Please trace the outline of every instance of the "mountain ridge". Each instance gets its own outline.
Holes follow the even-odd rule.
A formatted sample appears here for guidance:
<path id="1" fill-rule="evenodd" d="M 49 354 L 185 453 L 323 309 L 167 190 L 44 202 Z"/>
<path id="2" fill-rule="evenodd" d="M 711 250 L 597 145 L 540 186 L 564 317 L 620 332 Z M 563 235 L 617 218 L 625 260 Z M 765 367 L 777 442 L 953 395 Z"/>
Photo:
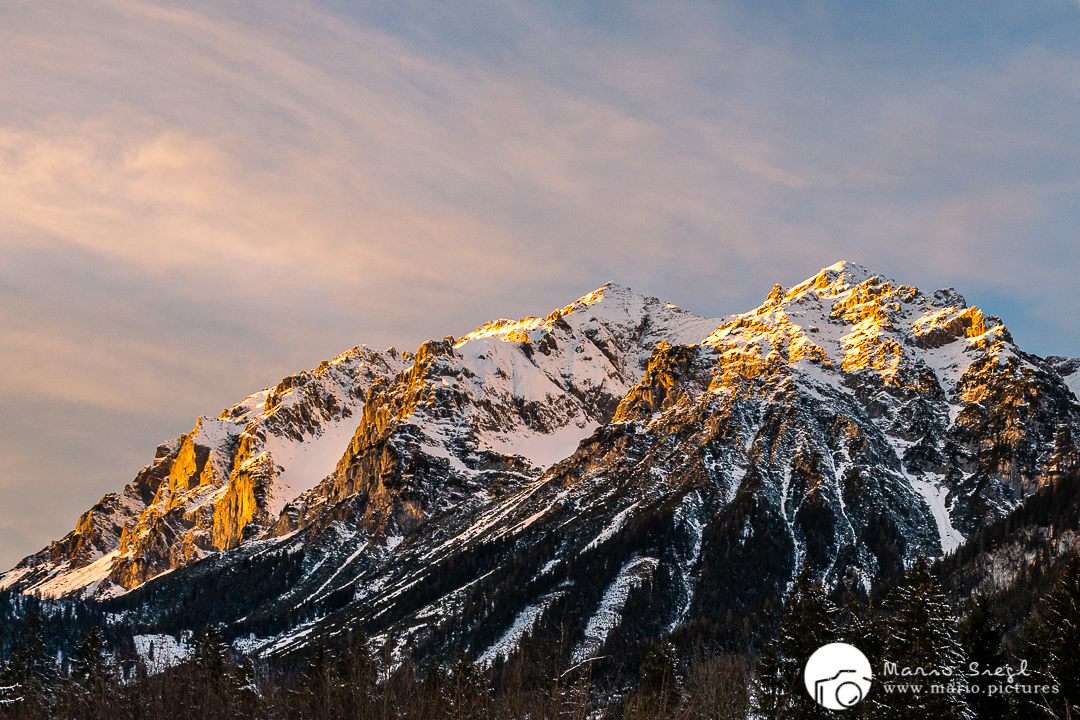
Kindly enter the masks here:
<path id="1" fill-rule="evenodd" d="M 427 341 L 414 353 L 357 347 L 312 370 L 295 374 L 223 411 L 218 417 L 200 416 L 193 431 L 159 446 L 153 461 L 120 493 L 109 493 L 80 518 L 71 534 L 23 560 L 0 578 L 0 588 L 20 588 L 51 596 L 66 595 L 92 585 L 85 596 L 107 597 L 131 589 L 154 576 L 271 531 L 279 535 L 293 530 L 293 507 L 309 489 L 330 475 L 360 429 L 346 427 L 349 417 L 362 417 L 368 389 L 412 369 L 414 386 L 427 368 L 456 347 L 491 346 L 496 339 L 505 345 L 493 370 L 511 381 L 510 391 L 484 401 L 493 412 L 502 403 L 511 408 L 521 399 L 536 405 L 545 399 L 528 383 L 554 385 L 576 408 L 579 433 L 564 422 L 561 442 L 550 433 L 523 437 L 490 410 L 479 444 L 493 452 L 542 436 L 550 447 L 532 447 L 540 461 L 552 462 L 573 449 L 586 426 L 596 426 L 606 408 L 614 405 L 649 349 L 647 339 L 632 359 L 607 351 L 606 327 L 637 331 L 639 343 L 653 331 L 648 322 L 654 313 L 662 324 L 680 317 L 704 328 L 714 323 L 652 298 L 636 295 L 618 283 L 609 283 L 543 318 L 502 319 L 486 323 L 457 341 Z M 558 336 L 575 335 L 565 318 L 587 309 L 600 310 L 600 322 L 580 329 L 571 340 L 585 341 L 592 349 L 583 362 L 572 362 L 570 372 L 515 373 L 537 352 L 546 359 Z M 576 378 L 569 388 L 558 387 L 560 374 Z M 473 367 L 488 357 L 482 352 L 472 352 Z M 602 384 L 614 380 L 618 387 L 606 393 Z M 438 454 L 450 461 L 454 455 L 441 446 Z M 475 370 L 464 364 L 459 371 L 476 376 Z M 405 400 L 412 408 L 422 397 Z"/>
<path id="2" fill-rule="evenodd" d="M 431 341 L 370 371 L 362 404 L 351 394 L 348 419 L 356 429 L 333 467 L 283 505 L 276 519 L 259 516 L 247 538 L 120 592 L 84 575 L 62 585 L 39 553 L 0 579 L 2 587 L 95 596 L 148 620 L 147 628 L 165 632 L 212 621 L 263 656 L 294 652 L 316 635 L 363 628 L 400 658 L 405 652 L 447 654 L 457 647 L 492 663 L 542 624 L 563 618 L 570 658 L 586 659 L 613 643 L 719 617 L 732 627 L 760 621 L 805 563 L 830 587 L 858 585 L 866 590 L 921 556 L 941 557 L 1035 491 L 1076 468 L 1080 408 L 1073 387 L 1080 361 L 1032 356 L 1017 348 L 1000 318 L 985 315 L 951 288 L 926 294 L 850 263 L 836 263 L 789 289 L 776 286 L 759 308 L 712 321 L 611 283 L 544 318 L 494 321 L 457 340 Z M 230 491 L 199 478 L 233 476 L 260 456 L 221 466 L 180 440 L 144 471 L 158 501 Z M 297 404 L 290 428 L 306 427 L 298 419 L 332 417 L 325 393 L 312 391 L 323 403 Z M 280 385 L 282 397 L 314 381 L 301 379 Z"/>

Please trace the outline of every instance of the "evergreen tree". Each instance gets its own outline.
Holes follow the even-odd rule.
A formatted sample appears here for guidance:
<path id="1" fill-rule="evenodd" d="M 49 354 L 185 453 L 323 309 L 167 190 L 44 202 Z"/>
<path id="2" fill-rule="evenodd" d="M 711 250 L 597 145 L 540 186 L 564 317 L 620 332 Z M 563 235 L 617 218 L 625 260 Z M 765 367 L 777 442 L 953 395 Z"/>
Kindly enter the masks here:
<path id="1" fill-rule="evenodd" d="M 446 670 L 442 665 L 432 662 L 425 667 L 423 677 L 415 694 L 414 706 L 418 717 L 435 717 L 446 716 L 450 714 L 449 702 L 446 696 L 446 689 L 449 683 L 448 674 Z"/>
<path id="2" fill-rule="evenodd" d="M 189 699 L 192 707 L 197 708 L 200 715 L 205 718 L 220 716 L 224 717 L 232 715 L 234 698 L 231 691 L 235 682 L 235 668 L 232 662 L 232 649 L 225 642 L 218 630 L 208 626 L 196 643 L 191 660 L 191 666 L 194 682 L 191 689 L 193 693 Z"/>
<path id="3" fill-rule="evenodd" d="M 197 642 L 193 654 L 193 659 L 195 666 L 203 676 L 209 679 L 223 679 L 226 674 L 229 652 L 229 648 L 225 643 L 220 633 L 214 627 L 207 627 Z"/>
<path id="4" fill-rule="evenodd" d="M 53 701 L 57 675 L 54 658 L 48 653 L 44 642 L 41 613 L 36 607 L 28 615 L 16 650 L 9 658 L 0 681 L 0 687 L 6 688 L 5 693 L 9 705 L 25 707 L 30 715 L 37 713 L 44 715 Z"/>
<path id="5" fill-rule="evenodd" d="M 1053 717 L 1080 717 L 1080 559 L 1074 554 L 1067 562 L 1058 581 L 1036 609 L 1025 629 L 1024 656 L 1040 682 L 1058 686 L 1058 692 L 1039 696 L 1023 696 L 1021 704 L 1030 713 L 1050 711 Z"/>
<path id="6" fill-rule="evenodd" d="M 334 717 L 336 686 L 333 675 L 333 662 L 324 638 L 320 635 L 312 643 L 300 685 L 297 700 L 299 713 L 302 717 L 327 718 Z"/>
<path id="7" fill-rule="evenodd" d="M 117 680 L 114 663 L 106 651 L 101 629 L 93 625 L 73 651 L 69 679 L 72 698 L 78 713 L 78 717 L 93 720 L 100 718 L 112 718 L 114 711 L 110 706 L 109 697 L 112 689 Z"/>
<path id="8" fill-rule="evenodd" d="M 342 702 L 347 716 L 360 714 L 360 708 L 373 702 L 377 678 L 377 667 L 369 639 L 365 633 L 360 630 L 353 632 L 346 648 L 338 658 L 335 664 L 335 674 L 341 685 Z"/>
<path id="9" fill-rule="evenodd" d="M 471 658 L 464 651 L 451 667 L 447 697 L 452 717 L 464 719 L 471 718 L 482 718 L 486 716 L 485 710 L 489 704 L 490 698 L 483 676 Z"/>
<path id="10" fill-rule="evenodd" d="M 11 666 L 11 659 L 0 666 L 0 711 L 18 705 L 23 701 L 24 689 L 13 677 L 19 672 Z"/>
<path id="11" fill-rule="evenodd" d="M 979 671 L 993 670 L 1006 664 L 1001 652 L 1002 632 L 999 625 L 995 622 L 988 598 L 981 594 L 973 599 L 970 612 L 961 626 L 960 639 L 969 663 L 976 663 Z M 980 720 L 1002 720 L 1011 716 L 1011 694 L 1007 697 L 991 697 L 988 692 L 989 681 L 976 677 L 971 679 L 970 685 L 979 687 L 979 690 L 968 694 L 968 704 Z"/>
<path id="12" fill-rule="evenodd" d="M 639 669 L 640 691 L 646 705 L 662 711 L 673 706 L 678 701 L 679 691 L 676 673 L 677 654 L 674 646 L 666 639 L 653 645 Z"/>
<path id="13" fill-rule="evenodd" d="M 837 640 L 851 645 L 859 649 L 868 659 L 872 668 L 880 668 L 884 641 L 886 633 L 884 620 L 878 611 L 872 598 L 868 598 L 864 607 L 857 598 L 851 597 L 842 610 L 840 616 L 840 626 Z M 867 700 L 844 712 L 844 717 L 854 717 L 866 719 L 888 718 L 888 714 L 882 714 L 872 701 Z M 873 684 L 867 698 L 875 692 Z"/>
<path id="14" fill-rule="evenodd" d="M 135 720 L 144 720 L 147 714 L 144 710 L 145 706 L 153 700 L 151 677 L 146 662 L 140 656 L 136 661 L 134 676 L 134 682 L 128 687 L 121 700 L 126 700 L 126 706 L 128 710 L 127 716 Z"/>
<path id="15" fill-rule="evenodd" d="M 232 704 L 237 709 L 237 715 L 241 717 L 251 717 L 258 702 L 258 690 L 255 667 L 251 657 L 243 655 L 232 674 L 230 692 Z"/>
<path id="16" fill-rule="evenodd" d="M 755 710 L 762 718 L 777 718 L 781 716 L 782 707 L 786 707 L 786 695 L 788 684 L 782 673 L 783 669 L 780 653 L 780 638 L 776 636 L 769 639 L 764 648 L 757 664 L 755 690 Z"/>
<path id="17" fill-rule="evenodd" d="M 374 682 L 377 668 L 369 637 L 361 630 L 357 630 L 350 635 L 349 642 L 346 648 L 338 658 L 335 664 L 335 669 L 339 679 L 346 683 L 357 682 L 367 683 Z"/>
<path id="18" fill-rule="evenodd" d="M 882 660 L 887 673 L 890 666 L 902 672 L 904 668 L 920 669 L 928 675 L 914 677 L 914 684 L 922 687 L 918 692 L 874 693 L 870 703 L 886 712 L 887 716 L 904 720 L 923 720 L 931 717 L 937 720 L 966 720 L 974 717 L 967 705 L 964 694 L 960 692 L 934 692 L 934 685 L 962 684 L 965 680 L 964 672 L 966 665 L 963 651 L 958 641 L 956 623 L 940 585 L 930 573 L 924 559 L 920 556 L 906 575 L 905 582 L 888 596 L 887 605 L 891 613 L 886 624 Z"/>
<path id="19" fill-rule="evenodd" d="M 794 585 L 785 599 L 777 637 L 766 646 L 759 668 L 755 710 L 767 717 L 788 720 L 820 717 L 822 710 L 806 690 L 803 672 L 807 660 L 820 647 L 836 640 L 836 628 L 839 611 L 826 595 L 822 582 L 814 579 L 808 565 L 804 565 L 795 579 Z"/>

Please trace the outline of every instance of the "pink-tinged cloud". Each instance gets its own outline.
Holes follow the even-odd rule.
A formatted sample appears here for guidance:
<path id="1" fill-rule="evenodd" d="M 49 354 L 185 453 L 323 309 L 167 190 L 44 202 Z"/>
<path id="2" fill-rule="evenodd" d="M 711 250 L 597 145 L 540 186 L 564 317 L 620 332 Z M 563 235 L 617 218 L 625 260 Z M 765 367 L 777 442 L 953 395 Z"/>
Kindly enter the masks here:
<path id="1" fill-rule="evenodd" d="M 904 32 L 873 45 L 865 32 L 821 40 L 812 23 L 770 21 L 748 3 L 644 2 L 594 8 L 505 1 L 342 5 L 276 1 L 247 5 L 84 0 L 6 3 L 0 10 L 0 390 L 10 408 L 0 432 L 0 492 L 44 501 L 0 513 L 0 528 L 19 541 L 0 547 L 1 566 L 68 530 L 80 510 L 133 475 L 157 442 L 189 429 L 198 413 L 211 412 L 357 343 L 414 347 L 429 337 L 463 333 L 496 316 L 540 315 L 613 278 L 713 317 L 752 306 L 777 282 L 792 283 L 839 258 L 853 258 L 909 283 L 955 285 L 979 301 L 979 292 L 1022 311 L 1012 330 L 1039 351 L 1080 354 L 1080 303 L 1074 291 L 1080 180 L 1080 57 L 1044 38 L 968 59 L 933 45 L 911 53 Z"/>

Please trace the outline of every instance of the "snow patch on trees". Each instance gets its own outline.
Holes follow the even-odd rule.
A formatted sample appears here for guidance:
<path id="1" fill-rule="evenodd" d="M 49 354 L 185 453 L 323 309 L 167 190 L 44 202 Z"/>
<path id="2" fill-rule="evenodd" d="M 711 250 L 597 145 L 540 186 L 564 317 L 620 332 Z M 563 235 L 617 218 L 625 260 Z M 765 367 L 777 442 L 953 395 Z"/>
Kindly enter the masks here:
<path id="1" fill-rule="evenodd" d="M 948 490 L 941 485 L 919 477 L 910 477 L 909 480 L 913 489 L 922 496 L 929 508 L 935 520 L 943 553 L 947 555 L 951 553 L 967 539 L 953 526 L 946 504 Z"/>
<path id="2" fill-rule="evenodd" d="M 192 647 L 183 639 L 178 639 L 170 635 L 162 634 L 152 634 L 150 635 L 135 635 L 133 639 L 137 655 L 143 660 L 151 673 L 159 672 L 178 665 L 188 659 L 192 653 Z"/>
<path id="3" fill-rule="evenodd" d="M 622 611 L 631 590 L 640 586 L 658 565 L 658 559 L 650 557 L 639 557 L 628 562 L 623 566 L 618 575 L 605 592 L 598 609 L 589 620 L 585 629 L 585 638 L 572 652 L 572 663 L 582 662 L 592 656 L 602 648 L 608 636 L 622 621 Z"/>
<path id="4" fill-rule="evenodd" d="M 483 667 L 489 666 L 499 657 L 509 657 L 520 644 L 525 635 L 533 629 L 545 610 L 559 597 L 566 593 L 559 591 L 542 597 L 538 602 L 526 606 L 516 617 L 509 629 L 478 658 L 477 664 Z"/>

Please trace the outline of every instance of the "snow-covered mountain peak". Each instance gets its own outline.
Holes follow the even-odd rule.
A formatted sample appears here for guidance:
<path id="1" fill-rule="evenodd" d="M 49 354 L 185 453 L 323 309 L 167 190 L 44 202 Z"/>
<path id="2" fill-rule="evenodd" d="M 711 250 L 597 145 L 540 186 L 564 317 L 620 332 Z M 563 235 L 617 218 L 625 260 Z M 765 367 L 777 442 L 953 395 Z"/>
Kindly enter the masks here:
<path id="1" fill-rule="evenodd" d="M 602 302 L 607 298 L 611 302 L 625 302 L 635 296 L 632 289 L 617 282 L 611 281 L 585 295 L 563 308 L 562 312 L 567 314 L 586 305 Z"/>
<path id="2" fill-rule="evenodd" d="M 814 276 L 796 286 L 797 289 L 803 289 L 807 285 L 812 285 L 817 289 L 827 289 L 833 293 L 839 292 L 860 284 L 875 276 L 873 272 L 865 266 L 849 261 L 840 261 L 827 267 L 823 268 Z"/>
<path id="3" fill-rule="evenodd" d="M 641 428 L 652 445 L 629 455 L 686 459 L 700 452 L 705 469 L 717 477 L 727 503 L 749 490 L 766 498 L 776 509 L 779 522 L 769 531 L 789 534 L 792 569 L 806 561 L 829 576 L 840 557 L 858 557 L 863 568 L 889 562 L 867 534 L 871 515 L 891 515 L 907 539 L 905 563 L 920 555 L 949 553 L 974 529 L 1012 509 L 1018 500 L 1075 464 L 1078 451 L 1071 439 L 1080 427 L 1080 406 L 1066 385 L 1080 365 L 1064 358 L 1047 362 L 1018 350 L 1001 321 L 971 306 L 952 288 L 926 293 L 851 264 L 839 263 L 788 289 L 776 286 L 759 308 L 727 319 L 698 347 L 661 347 L 650 361 L 647 375 L 623 400 L 615 420 Z M 826 551 L 808 518 L 820 511 L 830 517 Z M 699 431 L 700 441 L 672 449 L 665 444 Z M 693 471 L 664 469 L 668 478 L 694 477 Z"/>
<path id="4" fill-rule="evenodd" d="M 595 593 L 595 602 L 628 602 L 636 583 L 658 567 L 678 583 L 666 624 L 693 614 L 699 586 L 707 613 L 737 575 L 710 547 L 746 547 L 746 571 L 758 579 L 746 592 L 784 585 L 805 559 L 832 579 L 875 576 L 918 555 L 945 553 L 973 529 L 998 516 L 1045 479 L 1070 468 L 1077 454 L 1070 438 L 1080 436 L 1080 406 L 1065 384 L 1080 377 L 1080 362 L 1062 358 L 1048 363 L 1016 349 L 1000 321 L 977 310 L 952 289 L 926 293 L 843 261 L 786 290 L 777 286 L 761 306 L 746 313 L 712 321 L 612 282 L 543 317 L 495 320 L 460 338 L 428 341 L 414 354 L 358 347 L 252 395 L 158 450 L 153 461 L 121 494 L 111 495 L 86 513 L 72 533 L 0 577 L 0 586 L 38 593 L 109 596 L 224 549 L 223 564 L 261 545 L 302 549 L 304 581 L 315 600 L 340 590 L 364 605 L 378 591 L 390 605 L 439 559 L 528 532 L 515 547 L 537 547 L 533 574 L 561 573 L 559 559 L 591 554 L 611 539 L 627 554 L 584 575 L 612 571 L 611 592 Z M 625 545 L 626 530 L 664 508 L 686 505 L 674 518 L 680 552 L 661 558 L 653 545 Z M 532 600 L 534 609 L 556 601 L 569 585 L 553 585 Z M 707 566 L 717 573 L 711 581 L 696 574 Z"/>
<path id="5" fill-rule="evenodd" d="M 293 504 L 273 530 L 280 534 L 321 520 L 327 508 L 348 499 L 371 531 L 409 531 L 432 513 L 484 490 L 507 468 L 514 467 L 518 482 L 571 455 L 580 441 L 611 419 L 621 398 L 644 375 L 650 355 L 659 343 L 696 344 L 718 324 L 653 297 L 640 296 L 626 287 L 610 283 L 545 317 L 491 321 L 458 340 L 430 341 L 420 348 L 409 371 L 373 387 L 366 412 L 333 475 Z"/>
<path id="6" fill-rule="evenodd" d="M 160 573 L 236 545 L 268 528 L 283 507 L 329 474 L 348 445 L 370 386 L 379 378 L 395 375 L 409 367 L 411 359 L 392 350 L 381 352 L 360 346 L 253 394 L 217 415 L 199 417 L 192 431 L 158 447 L 153 462 L 119 493 L 110 493 L 81 517 L 75 531 L 44 550 L 21 561 L 18 570 L 0 577 L 0 589 L 18 581 L 21 588 L 48 596 L 82 592 L 107 596 L 138 585 Z"/>
<path id="7" fill-rule="evenodd" d="M 938 377 L 946 385 L 955 384 L 977 355 L 993 347 L 1008 355 L 1012 340 L 1000 319 L 968 306 L 963 297 L 950 288 L 928 294 L 886 278 L 858 265 L 841 261 L 786 291 L 778 285 L 760 307 L 726 321 L 704 341 L 720 350 L 726 366 L 743 375 L 755 376 L 766 368 L 807 362 L 823 369 L 849 372 L 872 371 L 887 384 L 923 384 L 918 378 L 928 369 L 946 371 L 947 377 Z"/>
<path id="8" fill-rule="evenodd" d="M 610 282 L 542 318 L 530 316 L 519 320 L 501 319 L 488 322 L 457 341 L 455 349 L 472 340 L 495 338 L 508 342 L 537 342 L 547 333 L 572 328 L 576 331 L 594 331 L 602 324 L 610 329 L 639 330 L 647 350 L 662 340 L 684 343 L 698 343 L 719 321 L 706 319 L 655 298 L 634 293 L 630 287 Z M 657 337 L 650 346 L 647 340 L 652 334 Z M 677 337 L 667 337 L 673 331 Z"/>
<path id="9" fill-rule="evenodd" d="M 488 322 L 458 340 L 456 348 L 471 340 L 489 337 L 496 337 L 504 341 L 521 342 L 525 340 L 524 333 L 544 327 L 550 328 L 561 318 L 592 309 L 599 311 L 601 315 L 614 315 L 613 311 L 619 305 L 623 310 L 635 297 L 630 288 L 611 282 L 579 298 L 565 307 L 555 310 L 545 318 L 531 316 L 517 320 L 503 318 Z"/>

